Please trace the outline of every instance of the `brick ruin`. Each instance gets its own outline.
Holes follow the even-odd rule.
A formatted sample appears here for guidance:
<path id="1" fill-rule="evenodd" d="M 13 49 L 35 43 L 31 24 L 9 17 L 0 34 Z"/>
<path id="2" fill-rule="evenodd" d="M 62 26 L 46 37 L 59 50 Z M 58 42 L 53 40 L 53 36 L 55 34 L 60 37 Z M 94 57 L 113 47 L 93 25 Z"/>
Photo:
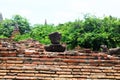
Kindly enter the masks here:
<path id="1" fill-rule="evenodd" d="M 40 42 L 30 39 L 29 39 L 25 41 L 16 42 L 11 39 L 0 39 L 0 80 L 120 80 L 120 58 L 115 56 L 111 56 L 104 53 L 98 52 L 93 52 L 87 49 L 81 50 L 77 49 L 73 51 L 57 52 L 48 52 L 44 50 L 44 45 L 39 43 Z"/>

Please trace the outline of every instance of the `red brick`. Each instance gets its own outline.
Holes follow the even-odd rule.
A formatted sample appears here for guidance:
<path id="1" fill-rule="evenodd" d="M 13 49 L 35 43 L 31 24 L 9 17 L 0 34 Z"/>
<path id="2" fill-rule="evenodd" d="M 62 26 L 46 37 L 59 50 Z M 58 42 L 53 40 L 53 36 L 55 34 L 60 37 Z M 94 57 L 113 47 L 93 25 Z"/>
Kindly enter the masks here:
<path id="1" fill-rule="evenodd" d="M 80 69 L 73 69 L 73 71 L 80 71 Z"/>
<path id="2" fill-rule="evenodd" d="M 52 75 L 48 74 L 35 74 L 36 77 L 50 77 Z"/>
<path id="3" fill-rule="evenodd" d="M 65 72 L 57 71 L 56 74 L 61 74 L 59 75 L 63 74 L 67 75 L 65 74 L 71 74 L 71 72 Z"/>
<path id="4" fill-rule="evenodd" d="M 14 53 L 10 53 L 8 54 L 9 56 L 10 57 L 16 57 L 17 54 L 13 52 Z"/>
<path id="5" fill-rule="evenodd" d="M 17 77 L 15 76 L 11 75 L 13 76 L 4 76 L 4 79 L 15 79 Z"/>
<path id="6" fill-rule="evenodd" d="M 5 79 L 3 78 L 5 77 L 0 75 L 0 79 Z"/>
<path id="7" fill-rule="evenodd" d="M 53 65 L 53 62 L 44 62 L 45 65 Z"/>
<path id="8" fill-rule="evenodd" d="M 0 70 L 0 73 L 4 73 L 9 72 L 9 70 Z"/>
<path id="9" fill-rule="evenodd" d="M 16 79 L 25 80 L 37 80 L 37 78 L 36 77 L 32 77 L 22 76 L 16 76 Z"/>
<path id="10" fill-rule="evenodd" d="M 72 78 L 74 76 L 72 75 L 59 75 L 60 78 Z"/>
<path id="11" fill-rule="evenodd" d="M 72 72 L 72 74 L 77 75 L 82 74 L 82 72 Z"/>
<path id="12" fill-rule="evenodd" d="M 115 79 L 120 80 L 120 76 L 115 76 Z"/>
<path id="13" fill-rule="evenodd" d="M 10 72 L 15 73 L 22 73 L 24 71 L 22 70 L 10 70 Z"/>
<path id="14" fill-rule="evenodd" d="M 2 57 L 6 57 L 10 54 L 7 52 L 6 53 L 2 53 L 0 54 Z"/>
<path id="15" fill-rule="evenodd" d="M 92 72 L 97 73 L 101 73 L 102 71 L 103 70 L 96 69 L 92 69 Z"/>
<path id="16" fill-rule="evenodd" d="M 81 79 L 82 78 L 87 79 L 88 75 L 73 75 L 74 78 L 80 78 Z"/>
<path id="17" fill-rule="evenodd" d="M 105 78 L 110 79 L 115 79 L 115 77 L 113 76 L 105 76 Z"/>
<path id="18" fill-rule="evenodd" d="M 52 71 L 41 71 L 43 70 L 39 71 L 39 73 L 50 74 L 55 74 L 55 71 L 50 70 Z"/>
<path id="19" fill-rule="evenodd" d="M 29 77 L 34 76 L 34 72 L 33 74 L 31 73 L 19 73 L 16 75 L 20 76 L 22 76 Z"/>
<path id="20" fill-rule="evenodd" d="M 16 61 L 8 60 L 7 63 L 17 64 L 22 63 L 24 62 L 22 61 Z"/>
<path id="21" fill-rule="evenodd" d="M 44 63 L 45 62 L 33 61 L 32 64 L 37 65 L 43 65 Z"/>
<path id="22" fill-rule="evenodd" d="M 5 74 L 7 73 L 0 73 L 0 77 L 2 75 L 3 76 L 7 75 Z"/>

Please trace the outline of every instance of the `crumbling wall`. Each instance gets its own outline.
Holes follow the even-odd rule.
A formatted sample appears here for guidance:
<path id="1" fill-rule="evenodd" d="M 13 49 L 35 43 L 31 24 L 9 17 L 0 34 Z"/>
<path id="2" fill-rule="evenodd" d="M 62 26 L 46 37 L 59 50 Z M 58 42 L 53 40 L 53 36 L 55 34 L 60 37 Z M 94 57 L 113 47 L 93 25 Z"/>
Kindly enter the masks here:
<path id="1" fill-rule="evenodd" d="M 19 45 L 20 48 L 12 48 L 2 47 L 2 44 L 0 44 L 0 80 L 6 79 L 7 80 L 48 80 L 97 80 L 119 80 L 120 78 L 120 59 L 117 57 L 111 56 L 104 53 L 93 53 L 95 52 L 87 53 L 82 53 L 78 51 L 74 51 L 56 52 L 48 52 L 44 51 L 44 47 L 42 44 L 34 43 L 34 41 L 30 43 L 30 39 L 28 45 L 27 42 L 24 41 L 19 44 L 17 42 L 17 46 Z M 22 44 L 27 44 L 26 46 Z M 33 43 L 35 44 L 32 44 Z M 21 45 L 23 46 L 20 46 Z"/>

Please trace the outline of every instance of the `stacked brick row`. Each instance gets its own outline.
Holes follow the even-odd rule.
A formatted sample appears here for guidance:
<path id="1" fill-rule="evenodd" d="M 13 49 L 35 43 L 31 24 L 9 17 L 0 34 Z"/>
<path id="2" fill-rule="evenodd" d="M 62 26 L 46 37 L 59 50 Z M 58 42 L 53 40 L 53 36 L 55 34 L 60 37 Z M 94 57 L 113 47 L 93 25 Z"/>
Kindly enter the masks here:
<path id="1" fill-rule="evenodd" d="M 45 52 L 43 49 L 43 47 L 40 43 L 39 49 L 36 47 L 31 48 L 27 48 L 23 49 L 25 51 L 23 51 L 20 49 L 9 48 L 3 47 L 0 48 L 0 80 L 40 80 L 119 80 L 120 78 L 120 58 L 108 55 L 104 53 L 81 53 L 77 51 L 67 51 L 62 53 L 52 52 Z"/>

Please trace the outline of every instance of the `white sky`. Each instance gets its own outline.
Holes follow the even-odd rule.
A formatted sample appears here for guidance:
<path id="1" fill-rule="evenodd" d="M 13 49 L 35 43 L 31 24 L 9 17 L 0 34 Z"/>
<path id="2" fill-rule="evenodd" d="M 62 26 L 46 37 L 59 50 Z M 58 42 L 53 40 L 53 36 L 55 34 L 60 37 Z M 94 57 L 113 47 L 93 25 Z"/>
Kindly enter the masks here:
<path id="1" fill-rule="evenodd" d="M 2 14 L 4 19 L 5 18 L 11 18 L 13 15 L 18 14 L 28 19 L 30 23 L 34 24 L 38 23 L 40 24 L 44 24 L 45 19 L 47 19 L 47 22 L 50 24 L 57 24 L 66 22 L 70 21 L 74 21 L 75 19 L 82 18 L 83 16 L 83 14 L 89 13 L 98 17 L 103 17 L 105 15 L 112 15 L 112 16 L 120 18 L 120 0 L 0 0 L 0 11 Z"/>

